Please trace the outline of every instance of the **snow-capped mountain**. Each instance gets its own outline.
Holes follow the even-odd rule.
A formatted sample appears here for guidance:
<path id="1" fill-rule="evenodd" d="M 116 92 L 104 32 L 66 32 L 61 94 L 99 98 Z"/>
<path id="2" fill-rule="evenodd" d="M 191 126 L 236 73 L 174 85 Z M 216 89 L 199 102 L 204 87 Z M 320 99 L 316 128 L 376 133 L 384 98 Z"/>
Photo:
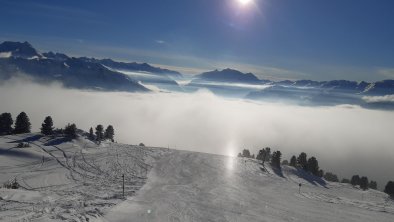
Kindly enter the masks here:
<path id="1" fill-rule="evenodd" d="M 182 78 L 181 74 L 175 71 L 154 67 L 147 64 L 117 62 L 109 59 L 100 59 L 81 57 L 80 58 L 70 57 L 64 54 L 51 52 L 39 53 L 29 42 L 11 42 L 7 41 L 0 44 L 0 79 L 5 80 L 9 79 L 16 75 L 28 75 L 35 81 L 42 83 L 46 83 L 56 81 L 61 82 L 65 87 L 83 89 L 87 89 L 111 91 L 150 91 L 143 86 L 138 82 L 167 84 L 177 86 L 177 83 L 171 78 Z M 127 71 L 144 72 L 144 76 L 137 73 L 134 75 L 126 74 L 116 69 L 121 69 Z M 154 78 L 147 78 L 146 75 L 157 76 Z"/>
<path id="2" fill-rule="evenodd" d="M 43 55 L 39 53 L 36 49 L 34 49 L 30 43 L 26 42 L 20 43 L 22 42 L 16 42 L 6 41 L 1 44 L 0 45 L 0 58 L 8 58 L 12 57 L 17 58 L 32 59 L 39 58 L 43 58 Z"/>

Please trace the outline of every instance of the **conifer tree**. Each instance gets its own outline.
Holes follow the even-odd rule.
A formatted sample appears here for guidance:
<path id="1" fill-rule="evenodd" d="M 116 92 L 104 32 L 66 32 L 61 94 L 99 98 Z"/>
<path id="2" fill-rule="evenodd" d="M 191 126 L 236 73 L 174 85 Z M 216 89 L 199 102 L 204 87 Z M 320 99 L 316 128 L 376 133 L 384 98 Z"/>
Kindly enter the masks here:
<path id="1" fill-rule="evenodd" d="M 317 174 L 318 177 L 323 177 L 324 176 L 324 172 L 321 168 L 318 172 L 318 176 Z"/>
<path id="2" fill-rule="evenodd" d="M 324 176 L 324 179 L 328 181 L 335 182 L 339 182 L 339 180 L 337 176 L 338 175 L 334 175 L 336 174 L 330 172 L 326 172 Z"/>
<path id="3" fill-rule="evenodd" d="M 108 139 L 112 141 L 113 143 L 114 139 L 114 129 L 112 125 L 110 125 L 106 128 L 105 133 L 105 139 Z"/>
<path id="4" fill-rule="evenodd" d="M 265 161 L 269 161 L 271 157 L 271 149 L 268 147 L 265 148 L 260 150 L 257 156 L 256 155 L 256 159 L 261 160 L 264 165 Z"/>
<path id="5" fill-rule="evenodd" d="M 369 188 L 372 189 L 378 190 L 377 189 L 377 182 L 372 180 L 371 180 L 369 184 Z"/>
<path id="6" fill-rule="evenodd" d="M 296 156 L 293 155 L 290 160 L 290 166 L 296 167 L 297 163 L 297 161 Z"/>
<path id="7" fill-rule="evenodd" d="M 94 140 L 94 134 L 92 126 L 89 130 L 89 138 L 90 140 Z"/>
<path id="8" fill-rule="evenodd" d="M 243 157 L 250 158 L 250 151 L 247 149 L 243 149 L 242 154 Z"/>
<path id="9" fill-rule="evenodd" d="M 341 181 L 341 183 L 350 183 L 350 180 L 345 178 L 344 177 Z"/>
<path id="10" fill-rule="evenodd" d="M 281 156 L 282 155 L 280 151 L 276 151 L 274 152 L 273 152 L 271 160 L 271 165 L 275 167 L 280 168 Z"/>
<path id="11" fill-rule="evenodd" d="M 12 134 L 13 129 L 12 128 L 13 121 L 11 113 L 2 113 L 0 116 L 0 135 L 8 135 Z"/>
<path id="12" fill-rule="evenodd" d="M 47 116 L 42 124 L 41 131 L 42 134 L 47 135 L 52 135 L 53 133 L 53 121 L 51 117 L 49 116 Z"/>
<path id="13" fill-rule="evenodd" d="M 302 169 L 307 170 L 307 157 L 306 153 L 302 152 L 298 157 L 297 159 L 297 163 Z"/>
<path id="14" fill-rule="evenodd" d="M 360 185 L 360 179 L 359 175 L 353 175 L 350 182 L 353 186 Z"/>
<path id="15" fill-rule="evenodd" d="M 360 188 L 364 190 L 368 189 L 369 182 L 367 177 L 364 176 L 360 178 Z"/>
<path id="16" fill-rule="evenodd" d="M 95 131 L 96 137 L 96 141 L 98 141 L 100 143 L 104 138 L 104 134 L 103 130 L 104 130 L 102 125 L 100 124 L 98 125 L 97 125 L 95 129 L 96 129 L 96 133 Z"/>
<path id="17" fill-rule="evenodd" d="M 313 174 L 314 175 L 318 176 L 319 174 L 319 168 L 317 159 L 314 157 L 312 157 L 308 159 L 307 164 L 307 170 Z"/>
<path id="18" fill-rule="evenodd" d="M 392 197 L 394 197 L 394 183 L 393 181 L 389 181 L 386 185 L 384 191 L 386 193 Z"/>
<path id="19" fill-rule="evenodd" d="M 15 123 L 14 133 L 16 134 L 29 133 L 30 133 L 31 125 L 29 118 L 25 112 L 21 112 L 17 117 Z"/>
<path id="20" fill-rule="evenodd" d="M 64 133 L 66 136 L 67 137 L 71 139 L 75 139 L 77 136 L 77 128 L 75 124 L 69 124 L 65 127 L 64 132 Z"/>

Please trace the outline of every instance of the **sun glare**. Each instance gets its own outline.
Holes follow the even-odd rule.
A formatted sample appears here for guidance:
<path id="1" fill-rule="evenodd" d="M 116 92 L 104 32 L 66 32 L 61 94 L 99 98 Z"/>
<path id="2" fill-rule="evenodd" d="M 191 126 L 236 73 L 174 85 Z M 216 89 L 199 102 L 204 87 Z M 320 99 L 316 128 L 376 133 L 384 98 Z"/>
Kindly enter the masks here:
<path id="1" fill-rule="evenodd" d="M 251 0 L 236 0 L 242 5 L 247 5 L 251 3 L 253 1 Z"/>

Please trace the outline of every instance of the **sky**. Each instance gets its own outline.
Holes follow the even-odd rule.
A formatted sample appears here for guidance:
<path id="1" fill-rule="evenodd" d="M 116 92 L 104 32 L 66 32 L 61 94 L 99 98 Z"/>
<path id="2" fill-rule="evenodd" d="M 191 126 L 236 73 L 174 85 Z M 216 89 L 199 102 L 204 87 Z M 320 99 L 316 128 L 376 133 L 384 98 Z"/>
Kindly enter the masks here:
<path id="1" fill-rule="evenodd" d="M 0 40 L 28 41 L 41 51 L 54 51 L 63 52 L 75 56 L 87 56 L 101 58 L 111 58 L 123 61 L 147 62 L 167 68 L 172 68 L 186 74 L 195 74 L 214 69 L 233 68 L 246 72 L 252 72 L 261 78 L 276 79 L 302 79 L 325 80 L 339 79 L 375 81 L 394 78 L 394 0 L 251 0 L 247 3 L 240 2 L 245 0 L 146 0 L 92 1 L 70 0 L 66 1 L 48 0 L 27 1 L 19 0 L 0 0 Z"/>

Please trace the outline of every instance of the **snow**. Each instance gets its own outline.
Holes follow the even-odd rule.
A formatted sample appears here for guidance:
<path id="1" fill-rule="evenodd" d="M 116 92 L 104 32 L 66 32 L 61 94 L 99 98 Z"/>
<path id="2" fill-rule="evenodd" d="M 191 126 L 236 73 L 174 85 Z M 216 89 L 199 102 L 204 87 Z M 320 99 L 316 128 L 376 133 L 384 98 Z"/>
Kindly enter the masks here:
<path id="1" fill-rule="evenodd" d="M 10 58 L 12 56 L 12 52 L 0 52 L 0 58 Z"/>
<path id="2" fill-rule="evenodd" d="M 375 87 L 375 83 L 372 83 L 368 85 L 363 92 L 364 93 L 368 92 L 369 91 Z"/>
<path id="3" fill-rule="evenodd" d="M 377 191 L 361 191 L 350 186 L 336 183 L 329 183 L 304 173 L 299 173 L 292 167 L 283 167 L 282 176 L 277 174 L 267 166 L 267 172 L 262 171 L 259 164 L 255 161 L 241 158 L 236 158 L 180 151 L 172 153 L 159 161 L 150 173 L 147 184 L 139 191 L 137 195 L 114 207 L 105 217 L 109 221 L 393 221 L 394 215 L 393 202 L 387 199 L 387 195 Z M 298 193 L 298 183 L 302 183 L 301 193 Z"/>
<path id="4" fill-rule="evenodd" d="M 68 141 L 63 138 L 55 138 L 45 137 L 35 134 L 24 134 L 26 135 L 8 136 L 0 137 L 0 185 L 15 179 L 21 185 L 21 189 L 16 190 L 1 188 L 0 193 L 0 221 L 28 220 L 45 221 L 63 220 L 70 221 L 83 221 L 96 219 L 101 217 L 107 209 L 123 201 L 121 184 L 122 180 L 121 175 L 125 174 L 126 195 L 131 196 L 142 187 L 146 180 L 146 175 L 155 159 L 166 153 L 169 149 L 148 148 L 104 142 L 99 146 L 86 139 L 81 138 L 77 140 Z M 15 148 L 19 142 L 29 143 L 31 147 L 27 148 Z"/>
<path id="5" fill-rule="evenodd" d="M 38 56 L 33 56 L 27 59 L 30 60 L 37 60 L 41 58 Z"/>
<path id="6" fill-rule="evenodd" d="M 105 142 L 98 145 L 82 137 L 76 140 L 68 141 L 63 138 L 43 137 L 37 134 L 0 137 L 0 184 L 16 179 L 23 188 L 15 190 L 0 188 L 0 221 L 170 221 L 394 221 L 394 203 L 383 192 L 372 190 L 363 191 L 348 184 L 330 183 L 289 166 L 283 166 L 282 171 L 274 170 L 267 165 L 264 169 L 256 160 L 161 148 L 145 147 Z M 29 143 L 32 147 L 24 148 L 15 148 L 19 142 Z M 122 196 L 122 174 L 125 174 L 125 200 Z M 298 183 L 302 184 L 300 194 L 298 190 Z"/>
<path id="7" fill-rule="evenodd" d="M 62 64 L 67 68 L 71 67 L 65 62 Z"/>

